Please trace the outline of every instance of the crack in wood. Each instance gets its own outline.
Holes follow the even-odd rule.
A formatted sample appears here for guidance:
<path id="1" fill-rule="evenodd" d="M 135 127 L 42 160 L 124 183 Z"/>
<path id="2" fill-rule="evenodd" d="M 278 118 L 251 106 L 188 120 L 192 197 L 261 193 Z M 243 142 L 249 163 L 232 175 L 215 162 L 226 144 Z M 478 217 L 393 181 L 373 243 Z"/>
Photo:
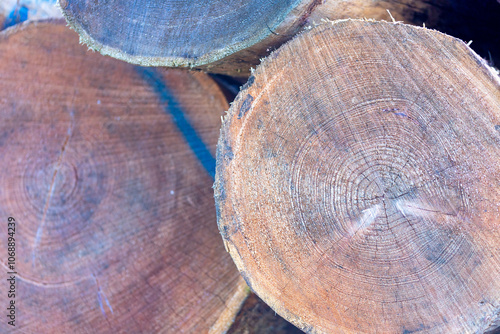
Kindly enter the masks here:
<path id="1" fill-rule="evenodd" d="M 32 266 L 35 266 L 36 256 L 37 250 L 41 240 L 43 234 L 43 230 L 45 225 L 47 213 L 50 206 L 50 202 L 54 192 L 56 180 L 57 175 L 61 166 L 61 163 L 63 159 L 67 145 L 72 135 L 74 124 L 74 112 L 72 109 L 70 112 L 70 124 L 67 131 L 67 134 L 63 143 L 61 149 L 54 171 L 49 189 L 45 202 L 42 219 L 37 230 L 33 246 L 32 257 Z"/>

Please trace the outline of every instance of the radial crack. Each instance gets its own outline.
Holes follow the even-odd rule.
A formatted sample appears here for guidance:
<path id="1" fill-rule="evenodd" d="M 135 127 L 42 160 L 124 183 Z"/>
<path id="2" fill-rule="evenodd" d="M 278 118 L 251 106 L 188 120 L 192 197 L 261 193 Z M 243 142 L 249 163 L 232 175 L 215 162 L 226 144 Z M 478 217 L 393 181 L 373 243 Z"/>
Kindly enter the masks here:
<path id="1" fill-rule="evenodd" d="M 380 211 L 381 205 L 377 204 L 367 209 L 363 210 L 360 218 L 353 224 L 349 228 L 348 232 L 349 236 L 353 236 L 358 233 L 358 230 L 362 232 L 367 230 L 374 222 L 378 216 Z"/>
<path id="2" fill-rule="evenodd" d="M 63 143 L 61 149 L 54 171 L 49 189 L 45 202 L 44 206 L 42 219 L 37 230 L 34 242 L 32 254 L 32 265 L 34 266 L 35 264 L 37 248 L 40 243 L 46 219 L 46 216 L 50 206 L 50 202 L 54 192 L 55 184 L 57 175 L 60 168 L 67 145 L 72 135 L 74 126 L 74 111 L 70 111 L 70 124 L 67 131 L 67 134 Z"/>
<path id="3" fill-rule="evenodd" d="M 396 208 L 406 217 L 407 215 L 418 216 L 422 217 L 427 216 L 430 214 L 440 214 L 448 216 L 456 216 L 456 214 L 454 213 L 445 212 L 427 207 L 422 203 L 421 204 L 403 200 L 400 200 L 395 203 Z"/>

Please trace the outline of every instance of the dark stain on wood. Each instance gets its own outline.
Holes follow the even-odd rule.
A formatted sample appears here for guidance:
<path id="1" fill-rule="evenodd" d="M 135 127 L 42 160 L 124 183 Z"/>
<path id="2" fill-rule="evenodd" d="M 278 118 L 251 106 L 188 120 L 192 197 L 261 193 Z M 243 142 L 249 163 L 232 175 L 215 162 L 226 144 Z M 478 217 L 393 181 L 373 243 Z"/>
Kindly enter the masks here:
<path id="1" fill-rule="evenodd" d="M 401 334 L 411 334 L 415 333 L 420 332 L 426 329 L 426 328 L 423 324 L 419 324 L 421 325 L 417 328 L 409 330 L 411 329 L 404 329 L 403 333 Z"/>
<path id="2" fill-rule="evenodd" d="M 251 87 L 255 81 L 255 77 L 253 75 L 249 77 L 248 81 L 244 84 L 242 88 L 243 90 L 247 89 Z"/>
<path id="3" fill-rule="evenodd" d="M 165 105 L 165 111 L 171 115 L 178 129 L 181 133 L 200 163 L 201 163 L 209 175 L 214 179 L 215 177 L 215 167 L 216 163 L 215 159 L 210 152 L 207 147 L 188 120 L 185 115 L 180 105 L 161 78 L 159 74 L 153 69 L 141 67 L 137 67 L 137 70 L 142 76 L 151 86 L 159 97 L 161 102 Z"/>
<path id="4" fill-rule="evenodd" d="M 251 107 L 251 105 L 254 99 L 252 95 L 248 94 L 242 104 L 238 115 L 238 119 L 241 119 L 245 114 Z"/>

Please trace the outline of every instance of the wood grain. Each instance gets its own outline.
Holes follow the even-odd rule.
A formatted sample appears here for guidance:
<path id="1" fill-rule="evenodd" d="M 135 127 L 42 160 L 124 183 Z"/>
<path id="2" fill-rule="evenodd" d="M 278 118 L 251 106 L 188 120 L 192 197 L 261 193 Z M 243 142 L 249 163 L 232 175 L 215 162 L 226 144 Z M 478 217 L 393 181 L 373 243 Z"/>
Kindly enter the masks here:
<path id="1" fill-rule="evenodd" d="M 178 70 L 164 71 L 140 68 L 89 51 L 78 43 L 78 35 L 66 27 L 63 21 L 26 24 L 4 31 L 0 38 L 0 217 L 16 217 L 18 313 L 15 333 L 222 333 L 227 329 L 247 293 L 246 286 L 224 248 L 217 230 L 212 188 L 215 163 L 214 156 L 221 114 L 229 106 L 216 83 L 205 74 Z M 0 249 L 7 249 L 7 223 L 0 225 Z M 0 321 L 0 333 L 12 332 L 4 315 Z M 4 278 L 7 270 L 5 254 L 0 259 Z M 6 294 L 1 293 L 1 305 L 7 305 Z"/>
<path id="2" fill-rule="evenodd" d="M 409 24 L 431 28 L 468 42 L 472 41 L 472 49 L 485 59 L 489 61 L 491 65 L 500 64 L 500 19 L 500 4 L 493 0 L 472 1 L 468 0 L 436 0 L 430 1 L 422 0 L 324 0 L 321 6 L 316 7 L 309 17 L 308 21 L 319 22 L 325 18 L 331 20 L 353 18 L 364 18 L 389 21 L 394 20 Z M 389 17 L 388 10 L 391 13 Z"/>
<path id="3" fill-rule="evenodd" d="M 187 67 L 239 77 L 248 78 L 251 68 L 259 64 L 261 59 L 306 27 L 320 23 L 322 19 L 365 18 L 391 20 L 388 9 L 396 20 L 401 20 L 407 23 L 436 29 L 467 41 L 473 40 L 475 49 L 485 58 L 500 61 L 500 46 L 499 25 L 500 5 L 494 0 L 474 1 L 464 0 L 291 0 L 274 1 L 252 0 L 229 2 L 206 0 L 183 1 L 144 0 L 140 1 L 124 0 L 95 1 L 83 0 L 58 0 L 69 24 L 81 35 L 81 40 L 91 48 L 104 54 L 136 64 L 148 66 Z"/>
<path id="4" fill-rule="evenodd" d="M 500 316 L 500 80 L 483 61 L 461 41 L 438 32 L 408 25 L 369 21 L 343 20 L 321 25 L 302 34 L 271 54 L 256 70 L 231 107 L 224 121 L 217 152 L 217 171 L 215 189 L 219 228 L 229 252 L 251 288 L 280 315 L 308 333 L 484 333 Z"/>
<path id="5" fill-rule="evenodd" d="M 185 1 L 176 1 L 150 0 L 139 2 L 132 0 L 116 0 L 101 2 L 82 0 L 59 0 L 64 15 L 68 22 L 80 35 L 83 42 L 101 53 L 136 64 L 148 66 L 193 67 L 236 76 L 247 76 L 250 68 L 249 62 L 256 64 L 263 51 L 271 45 L 290 38 L 278 35 L 282 31 L 296 31 L 305 22 L 300 19 L 307 15 L 309 8 L 319 2 L 318 0 L 282 0 L 278 1 L 250 0 L 228 2 L 207 0 Z M 229 59 L 223 58 L 242 51 Z"/>

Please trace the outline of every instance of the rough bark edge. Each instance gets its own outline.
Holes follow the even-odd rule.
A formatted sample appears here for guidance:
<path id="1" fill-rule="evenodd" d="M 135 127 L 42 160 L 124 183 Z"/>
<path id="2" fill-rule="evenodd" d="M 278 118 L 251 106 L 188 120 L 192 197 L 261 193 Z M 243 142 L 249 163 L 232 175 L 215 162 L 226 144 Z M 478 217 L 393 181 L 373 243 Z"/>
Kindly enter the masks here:
<path id="1" fill-rule="evenodd" d="M 256 36 L 250 40 L 244 41 L 223 49 L 213 51 L 195 59 L 182 57 L 156 57 L 134 56 L 126 53 L 116 48 L 108 46 L 92 38 L 78 22 L 64 10 L 67 6 L 67 0 L 58 0 L 57 5 L 61 11 L 69 26 L 79 34 L 80 38 L 80 43 L 86 45 L 91 49 L 105 55 L 130 63 L 143 66 L 164 67 L 180 67 L 195 68 L 209 72 L 213 66 L 206 66 L 218 62 L 217 67 L 221 63 L 231 62 L 232 56 L 258 45 L 262 46 L 262 44 L 269 45 L 276 42 L 277 38 L 283 42 L 290 38 L 289 33 L 295 29 L 299 29 L 316 6 L 320 5 L 323 0 L 311 0 L 306 4 L 302 3 L 286 14 L 284 20 L 276 26 L 271 28 L 267 35 Z M 257 64 L 248 64 L 249 67 Z"/>
<path id="2" fill-rule="evenodd" d="M 486 328 L 483 334 L 499 334 L 500 332 L 500 308 L 499 308 L 494 316 L 490 319 Z"/>
<path id="3" fill-rule="evenodd" d="M 229 300 L 225 301 L 226 308 L 221 314 L 215 323 L 209 330 L 208 334 L 225 334 L 229 329 L 233 323 L 238 313 L 250 292 L 249 288 L 240 276 L 238 279 L 238 286 L 236 291 Z"/>
<path id="4" fill-rule="evenodd" d="M 371 22 L 375 24 L 390 24 L 407 26 L 419 30 L 423 30 L 450 38 L 460 43 L 471 56 L 487 70 L 488 76 L 500 86 L 500 70 L 495 67 L 489 65 L 488 61 L 479 56 L 469 45 L 462 40 L 458 38 L 435 29 L 433 29 L 423 26 L 418 26 L 394 20 L 391 22 L 383 20 L 367 19 L 353 19 L 353 18 L 334 20 L 323 18 L 320 23 L 312 23 L 305 29 L 299 33 L 291 40 L 284 44 L 283 46 L 293 41 L 293 39 L 298 38 L 309 30 L 329 24 L 333 25 L 348 21 L 359 22 Z M 273 53 L 279 53 L 279 50 L 276 50 L 268 57 L 262 61 L 261 65 L 270 59 L 274 58 Z"/>
<path id="5" fill-rule="evenodd" d="M 315 23 L 305 29 L 272 53 L 262 61 L 252 73 L 248 83 L 243 86 L 229 109 L 223 117 L 219 138 L 216 149 L 216 157 L 217 161 L 214 185 L 214 195 L 216 204 L 217 222 L 226 250 L 232 258 L 245 281 L 252 291 L 256 294 L 279 315 L 306 333 L 311 334 L 329 334 L 321 329 L 311 327 L 300 317 L 292 313 L 283 306 L 279 300 L 271 299 L 269 295 L 263 296 L 259 295 L 256 290 L 263 291 L 258 288 L 259 284 L 251 279 L 246 273 L 246 269 L 240 254 L 227 235 L 227 230 L 228 226 L 223 224 L 221 220 L 221 207 L 225 206 L 226 197 L 224 184 L 226 180 L 225 172 L 226 166 L 233 156 L 230 139 L 227 134 L 231 126 L 232 120 L 240 108 L 250 88 L 254 82 L 253 74 L 261 72 L 261 68 L 278 56 L 282 48 L 293 43 L 295 39 L 304 38 L 301 36 L 309 30 L 320 29 L 325 30 L 332 25 L 340 24 L 347 21 L 358 22 L 370 22 L 373 24 L 390 24 L 407 26 L 413 29 L 420 29 L 454 40 L 459 43 L 465 53 L 475 59 L 477 63 L 481 65 L 481 71 L 500 87 L 500 72 L 492 67 L 463 41 L 457 38 L 433 29 L 403 23 L 398 21 L 388 22 L 383 20 L 379 21 L 371 19 L 349 19 L 333 20 L 323 19 L 321 23 Z M 487 320 L 483 330 L 476 334 L 498 334 L 500 323 L 500 313 Z"/>

